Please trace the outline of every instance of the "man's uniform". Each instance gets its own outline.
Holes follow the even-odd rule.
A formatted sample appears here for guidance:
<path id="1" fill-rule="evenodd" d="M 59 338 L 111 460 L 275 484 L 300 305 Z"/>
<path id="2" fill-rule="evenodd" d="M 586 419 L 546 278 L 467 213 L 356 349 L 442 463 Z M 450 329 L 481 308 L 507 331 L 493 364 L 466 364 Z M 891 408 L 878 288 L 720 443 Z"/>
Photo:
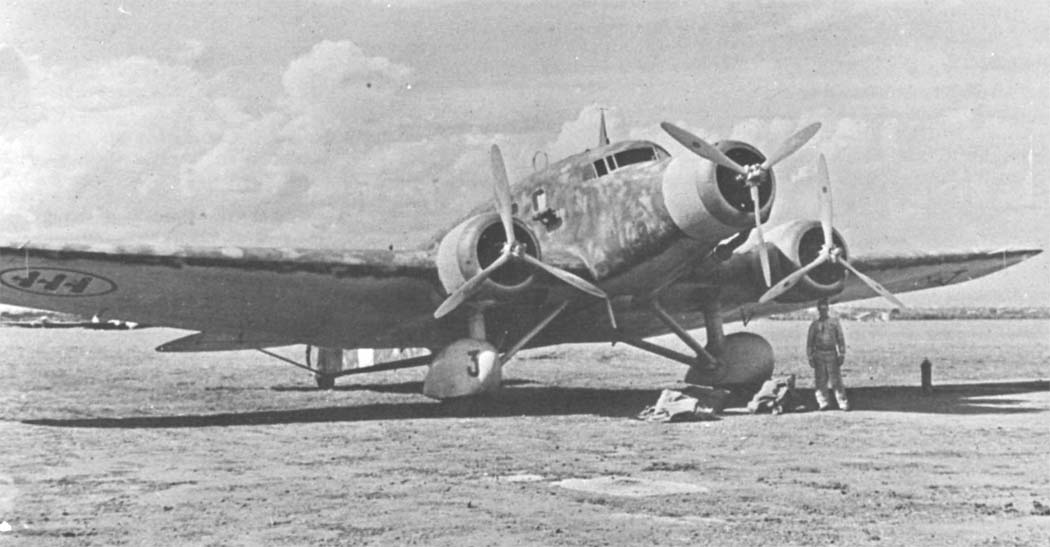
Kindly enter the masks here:
<path id="1" fill-rule="evenodd" d="M 845 353 L 845 344 L 843 331 L 838 319 L 830 316 L 824 319 L 817 319 L 810 326 L 807 344 L 807 354 L 811 365 L 814 369 L 815 383 L 815 394 L 817 402 L 821 410 L 826 409 L 829 403 L 829 382 L 841 410 L 849 410 L 849 403 L 841 375 L 841 367 L 844 361 Z"/>

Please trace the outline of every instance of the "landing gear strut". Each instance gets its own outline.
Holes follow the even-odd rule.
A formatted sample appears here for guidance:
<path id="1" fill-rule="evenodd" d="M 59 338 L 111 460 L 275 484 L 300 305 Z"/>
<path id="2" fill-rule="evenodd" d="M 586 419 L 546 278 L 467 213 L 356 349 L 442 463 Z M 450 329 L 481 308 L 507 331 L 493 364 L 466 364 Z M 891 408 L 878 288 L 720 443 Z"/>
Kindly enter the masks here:
<path id="1" fill-rule="evenodd" d="M 475 395 L 493 392 L 499 389 L 502 377 L 502 366 L 524 347 L 568 306 L 569 301 L 563 301 L 552 310 L 505 353 L 499 354 L 496 348 L 487 341 L 485 325 L 484 306 L 473 304 L 468 320 L 469 338 L 457 340 L 438 353 L 424 381 L 423 394 L 429 397 L 441 400 Z"/>
<path id="2" fill-rule="evenodd" d="M 344 366 L 344 353 L 343 348 L 317 347 L 317 360 L 316 367 L 319 372 L 315 374 L 315 378 L 318 388 L 324 390 L 330 390 L 334 388 L 336 374 L 342 371 Z"/>
<path id="3" fill-rule="evenodd" d="M 398 360 L 379 363 L 371 366 L 344 370 L 344 352 L 342 348 L 319 347 L 317 368 L 313 366 L 311 356 L 312 346 L 307 345 L 306 350 L 306 365 L 284 356 L 263 348 L 254 348 L 259 352 L 293 366 L 313 373 L 319 389 L 332 389 L 336 378 L 343 376 L 418 367 L 428 365 L 433 360 L 433 355 L 421 355 Z"/>
<path id="4" fill-rule="evenodd" d="M 648 302 L 652 310 L 662 322 L 694 352 L 692 356 L 678 352 L 638 338 L 621 335 L 619 341 L 632 346 L 685 364 L 690 367 L 684 381 L 692 384 L 727 387 L 749 387 L 759 385 L 773 375 L 774 357 L 772 347 L 764 338 L 756 334 L 743 332 L 725 335 L 721 315 L 721 302 L 717 293 L 705 297 L 704 315 L 707 338 L 707 346 L 702 345 L 685 330 L 663 307 L 657 297 Z"/>

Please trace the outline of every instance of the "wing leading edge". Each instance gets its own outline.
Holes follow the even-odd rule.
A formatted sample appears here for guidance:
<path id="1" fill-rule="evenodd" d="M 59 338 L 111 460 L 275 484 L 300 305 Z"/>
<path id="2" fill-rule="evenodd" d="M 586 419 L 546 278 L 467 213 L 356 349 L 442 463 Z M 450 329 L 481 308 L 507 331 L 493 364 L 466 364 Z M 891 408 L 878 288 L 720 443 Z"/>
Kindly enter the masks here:
<path id="1" fill-rule="evenodd" d="M 1041 253 L 1041 249 L 1000 249 L 1002 250 L 943 253 L 933 253 L 887 256 L 875 255 L 853 259 L 853 263 L 858 269 L 872 277 L 888 289 L 896 293 L 909 292 L 960 283 L 983 277 L 1017 264 Z M 833 300 L 840 302 L 869 298 L 874 295 L 851 275 L 843 292 Z"/>
<path id="2" fill-rule="evenodd" d="M 939 252 L 892 255 L 871 255 L 851 257 L 851 263 L 858 269 L 895 294 L 910 292 L 956 284 L 980 278 L 1015 265 L 1041 253 L 1041 249 L 1001 249 L 997 250 L 978 250 L 966 252 Z M 797 310 L 812 306 L 813 302 L 789 303 L 769 302 L 765 304 L 756 304 L 740 299 L 724 302 L 727 319 L 746 317 L 750 319 Z M 835 304 L 878 297 L 875 293 L 860 280 L 851 275 L 847 277 L 842 293 L 829 298 Z M 741 286 L 728 293 L 737 295 L 748 294 Z M 906 305 L 908 299 L 902 298 Z"/>

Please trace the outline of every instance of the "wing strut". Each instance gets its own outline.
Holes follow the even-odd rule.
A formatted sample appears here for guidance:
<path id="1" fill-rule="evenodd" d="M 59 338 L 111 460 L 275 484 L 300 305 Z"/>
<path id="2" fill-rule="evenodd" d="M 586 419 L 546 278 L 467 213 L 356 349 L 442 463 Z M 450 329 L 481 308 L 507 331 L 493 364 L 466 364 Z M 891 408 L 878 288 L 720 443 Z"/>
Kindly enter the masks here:
<path id="1" fill-rule="evenodd" d="M 710 351 L 702 345 L 679 324 L 664 308 L 656 296 L 648 301 L 648 305 L 660 321 L 665 325 L 696 354 L 691 356 L 627 334 L 620 330 L 615 330 L 615 341 L 623 343 L 687 365 L 692 368 L 700 369 L 705 373 L 714 373 L 723 368 L 720 360 Z M 708 308 L 719 309 L 717 301 Z"/>
<path id="2" fill-rule="evenodd" d="M 253 348 L 266 355 L 291 365 L 308 371 L 320 376 L 334 378 L 351 375 L 394 370 L 405 368 L 411 368 L 429 365 L 433 359 L 434 355 L 422 355 L 400 360 L 380 363 L 373 366 L 349 369 L 334 373 L 329 373 L 323 372 L 313 367 L 306 365 L 263 348 Z"/>
<path id="3" fill-rule="evenodd" d="M 552 321 L 565 310 L 569 303 L 566 299 L 527 333 L 513 346 L 500 357 L 502 363 L 505 364 L 512 359 L 514 355 L 543 330 Z"/>

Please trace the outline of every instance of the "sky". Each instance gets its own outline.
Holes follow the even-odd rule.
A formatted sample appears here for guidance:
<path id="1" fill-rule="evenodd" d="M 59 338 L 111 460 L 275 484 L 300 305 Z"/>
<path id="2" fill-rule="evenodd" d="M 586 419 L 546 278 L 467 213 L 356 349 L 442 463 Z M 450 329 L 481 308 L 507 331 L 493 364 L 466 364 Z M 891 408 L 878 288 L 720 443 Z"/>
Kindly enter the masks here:
<path id="1" fill-rule="evenodd" d="M 492 142 L 502 146 L 512 180 L 528 174 L 537 151 L 554 160 L 596 144 L 599 108 L 605 108 L 612 139 L 650 138 L 675 154 L 686 152 L 658 128 L 668 120 L 711 140 L 739 138 L 768 151 L 809 122 L 820 121 L 824 127 L 807 147 L 777 167 L 779 194 L 769 225 L 817 215 L 815 168 L 818 152 L 827 155 L 834 191 L 836 223 L 854 255 L 1031 247 L 1050 248 L 1050 4 L 1045 1 L 989 2 L 596 1 L 590 2 L 413 0 L 364 2 L 317 1 L 141 1 L 85 2 L 9 0 L 0 5 L 0 232 L 4 241 L 99 242 L 359 248 L 412 248 L 478 203 L 492 199 L 487 151 Z M 915 305 L 1050 305 L 1050 259 L 1043 256 L 971 286 L 908 296 Z"/>

